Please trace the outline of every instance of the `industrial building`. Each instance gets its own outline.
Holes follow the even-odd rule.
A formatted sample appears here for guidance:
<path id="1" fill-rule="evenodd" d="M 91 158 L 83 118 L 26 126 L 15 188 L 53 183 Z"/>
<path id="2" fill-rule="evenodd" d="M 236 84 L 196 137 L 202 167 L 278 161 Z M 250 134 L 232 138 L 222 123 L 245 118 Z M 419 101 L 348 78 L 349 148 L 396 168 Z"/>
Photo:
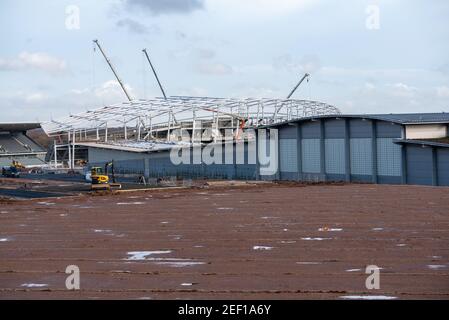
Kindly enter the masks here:
<path id="1" fill-rule="evenodd" d="M 335 181 L 395 184 L 413 184 L 443 186 L 449 186 L 449 140 L 448 135 L 449 113 L 422 113 L 418 114 L 341 115 L 321 115 L 299 118 L 261 127 L 268 129 L 278 129 L 278 149 L 274 150 L 279 164 L 277 172 L 271 176 L 261 175 L 261 167 L 250 159 L 252 144 L 248 141 L 244 141 L 245 155 L 244 161 L 235 161 L 234 165 L 225 164 L 223 152 L 221 164 L 188 164 L 174 165 L 170 159 L 170 147 L 153 150 L 143 148 L 121 147 L 96 144 L 85 144 L 89 150 L 89 163 L 98 164 L 115 159 L 118 169 L 125 173 L 136 173 L 151 177 L 173 177 L 241 179 L 283 180 L 298 181 Z M 236 144 L 233 143 L 233 156 L 236 160 Z"/>
<path id="2" fill-rule="evenodd" d="M 423 113 L 417 114 L 344 115 L 312 117 L 294 120 L 270 126 L 279 130 L 279 171 L 272 179 L 308 181 L 338 181 L 401 184 L 413 184 L 449 186 L 449 141 L 448 137 L 449 113 Z"/>
<path id="3" fill-rule="evenodd" d="M 17 161 L 25 166 L 40 166 L 45 165 L 45 159 L 47 152 L 46 150 L 27 135 L 27 131 L 41 128 L 40 123 L 0 123 L 0 167 L 11 165 L 12 161 Z"/>

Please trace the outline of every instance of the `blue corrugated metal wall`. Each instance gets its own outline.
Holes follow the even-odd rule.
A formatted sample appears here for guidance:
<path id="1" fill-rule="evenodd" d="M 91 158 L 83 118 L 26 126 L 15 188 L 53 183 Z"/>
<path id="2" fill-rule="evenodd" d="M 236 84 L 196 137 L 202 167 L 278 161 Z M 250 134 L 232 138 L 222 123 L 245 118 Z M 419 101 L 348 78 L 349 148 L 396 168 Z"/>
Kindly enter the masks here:
<path id="1" fill-rule="evenodd" d="M 443 186 L 449 186 L 449 149 L 445 149 L 441 148 L 437 150 L 437 154 L 438 178 L 438 185 Z"/>
<path id="2" fill-rule="evenodd" d="M 418 146 L 407 146 L 407 182 L 410 184 L 433 185 L 432 176 L 432 166 L 430 165 L 432 162 L 432 148 L 425 148 Z"/>

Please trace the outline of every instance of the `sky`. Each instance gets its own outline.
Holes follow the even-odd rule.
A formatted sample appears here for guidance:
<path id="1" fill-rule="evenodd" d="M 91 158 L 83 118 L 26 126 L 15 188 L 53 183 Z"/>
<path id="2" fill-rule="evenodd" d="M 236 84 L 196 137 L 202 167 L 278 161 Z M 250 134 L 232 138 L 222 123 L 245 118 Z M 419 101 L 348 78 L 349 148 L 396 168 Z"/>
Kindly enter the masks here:
<path id="1" fill-rule="evenodd" d="M 292 98 L 318 100 L 335 106 L 345 113 L 449 112 L 449 1 L 445 0 L 244 0 L 69 0 L 1 0 L 0 5 L 0 122 L 45 121 L 109 104 L 125 102 L 126 98 L 101 54 L 94 48 L 92 40 L 98 39 L 134 99 L 144 99 L 162 95 L 141 50 L 146 47 L 168 95 L 227 97 L 285 98 L 306 71 L 311 74 L 310 81 L 301 85 Z"/>

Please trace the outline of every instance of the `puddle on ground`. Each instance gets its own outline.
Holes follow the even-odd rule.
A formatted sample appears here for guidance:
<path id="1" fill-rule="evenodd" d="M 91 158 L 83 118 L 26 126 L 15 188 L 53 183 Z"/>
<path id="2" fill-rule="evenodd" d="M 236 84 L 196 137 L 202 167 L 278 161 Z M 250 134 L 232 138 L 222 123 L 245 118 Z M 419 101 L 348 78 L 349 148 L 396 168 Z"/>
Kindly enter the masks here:
<path id="1" fill-rule="evenodd" d="M 396 299 L 398 298 L 393 296 L 377 295 L 364 296 L 362 295 L 349 295 L 347 296 L 340 296 L 341 299 L 361 300 L 391 300 Z"/>
<path id="2" fill-rule="evenodd" d="M 446 265 L 427 265 L 428 268 L 432 270 L 436 270 L 443 269 L 447 267 Z"/>
<path id="3" fill-rule="evenodd" d="M 146 261 L 151 262 L 158 265 L 162 265 L 170 267 L 187 267 L 191 266 L 202 265 L 206 262 L 194 261 L 190 259 L 176 258 L 161 258 L 151 257 L 154 255 L 159 255 L 172 253 L 172 250 L 163 250 L 158 251 L 134 251 L 126 253 L 132 257 L 124 259 L 130 261 Z"/>
<path id="4" fill-rule="evenodd" d="M 361 269 L 348 269 L 344 271 L 348 272 L 358 272 L 363 270 Z"/>
<path id="5" fill-rule="evenodd" d="M 29 283 L 25 283 L 20 286 L 30 288 L 36 288 L 47 287 L 48 285 L 49 284 L 45 284 Z"/>
<path id="6" fill-rule="evenodd" d="M 253 250 L 272 250 L 273 248 L 274 247 L 266 246 L 253 246 Z"/>
<path id="7" fill-rule="evenodd" d="M 152 255 L 167 254 L 168 254 L 172 252 L 173 251 L 167 250 L 163 251 L 137 251 L 127 252 L 128 255 L 130 255 L 132 256 L 124 260 L 133 260 L 137 261 L 148 260 L 145 258 Z"/>
<path id="8" fill-rule="evenodd" d="M 146 203 L 143 202 L 120 202 L 115 204 L 119 205 L 142 205 Z"/>
<path id="9" fill-rule="evenodd" d="M 322 227 L 324 228 L 319 228 L 318 231 L 329 232 L 339 232 L 344 230 L 341 228 L 334 228 Z"/>

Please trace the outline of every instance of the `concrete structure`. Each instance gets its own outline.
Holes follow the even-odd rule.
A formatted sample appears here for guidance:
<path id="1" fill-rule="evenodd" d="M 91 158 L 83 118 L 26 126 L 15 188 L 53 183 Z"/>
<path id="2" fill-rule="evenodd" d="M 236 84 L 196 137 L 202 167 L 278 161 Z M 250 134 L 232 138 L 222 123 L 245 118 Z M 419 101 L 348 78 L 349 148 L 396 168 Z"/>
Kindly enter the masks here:
<path id="1" fill-rule="evenodd" d="M 45 164 L 46 150 L 26 135 L 26 131 L 40 128 L 40 123 L 0 123 L 0 167 L 10 165 L 13 160 L 19 161 L 21 163 L 26 166 L 40 166 Z"/>
<path id="2" fill-rule="evenodd" d="M 233 165 L 218 164 L 208 165 L 203 164 L 175 165 L 170 160 L 169 147 L 155 151 L 131 148 L 93 144 L 89 144 L 89 162 L 97 164 L 114 159 L 123 172 L 140 174 L 154 177 L 171 176 L 195 178 L 199 177 L 216 178 L 306 181 L 336 181 L 399 184 L 417 184 L 441 186 L 449 186 L 449 142 L 448 137 L 449 113 L 438 114 L 398 114 L 376 115 L 325 115 L 292 120 L 264 127 L 268 129 L 278 129 L 278 148 L 274 153 L 279 165 L 276 173 L 268 176 L 261 174 L 261 167 L 250 160 L 247 151 L 244 162 L 237 162 Z M 233 160 L 237 158 L 234 143 Z M 245 143 L 245 152 L 251 144 Z"/>

